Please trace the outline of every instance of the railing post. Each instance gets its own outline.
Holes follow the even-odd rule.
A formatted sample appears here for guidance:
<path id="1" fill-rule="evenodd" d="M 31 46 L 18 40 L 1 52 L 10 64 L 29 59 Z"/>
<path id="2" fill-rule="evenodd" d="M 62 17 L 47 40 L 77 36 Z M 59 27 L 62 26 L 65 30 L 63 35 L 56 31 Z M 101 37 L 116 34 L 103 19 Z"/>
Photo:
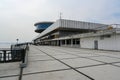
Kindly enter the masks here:
<path id="1" fill-rule="evenodd" d="M 3 61 L 6 62 L 6 51 L 4 49 L 3 54 L 4 52 Z"/>
<path id="2" fill-rule="evenodd" d="M 0 53 L 0 61 L 2 61 L 2 53 Z"/>
<path id="3" fill-rule="evenodd" d="M 22 61 L 23 64 L 25 61 L 25 50 L 23 48 L 21 51 L 22 57 L 21 55 Z"/>
<path id="4" fill-rule="evenodd" d="M 0 63 L 2 63 L 5 62 L 3 63 L 7 62 L 11 62 L 22 61 L 22 63 L 25 63 L 26 61 L 26 57 L 25 59 L 26 55 L 26 50 L 30 49 L 29 48 L 27 43 L 26 45 L 22 46 L 21 44 L 21 47 L 17 48 L 19 47 L 14 47 L 14 49 L 11 45 L 11 49 L 4 49 L 0 50 L 1 51 L 0 56 Z"/>

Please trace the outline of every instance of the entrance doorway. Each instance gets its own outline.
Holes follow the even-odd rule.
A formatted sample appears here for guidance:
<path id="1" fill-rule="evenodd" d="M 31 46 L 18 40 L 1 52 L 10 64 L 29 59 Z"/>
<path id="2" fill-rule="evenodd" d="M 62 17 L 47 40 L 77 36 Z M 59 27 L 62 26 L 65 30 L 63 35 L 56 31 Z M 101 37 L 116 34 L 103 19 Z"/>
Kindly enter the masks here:
<path id="1" fill-rule="evenodd" d="M 98 41 L 96 39 L 94 42 L 94 49 L 97 50 L 98 50 Z"/>

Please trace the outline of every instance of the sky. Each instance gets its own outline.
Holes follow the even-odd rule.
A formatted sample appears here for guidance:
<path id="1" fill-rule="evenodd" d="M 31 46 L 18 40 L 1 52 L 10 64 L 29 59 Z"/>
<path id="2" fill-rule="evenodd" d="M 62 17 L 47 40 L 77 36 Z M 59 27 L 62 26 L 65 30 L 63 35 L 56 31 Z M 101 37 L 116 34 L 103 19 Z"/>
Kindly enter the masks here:
<path id="1" fill-rule="evenodd" d="M 65 19 L 75 20 L 91 22 L 109 24 L 119 24 L 120 22 L 120 0 L 0 0 L 0 42 L 16 42 L 16 39 L 19 39 L 19 42 L 26 42 L 31 41 L 39 34 L 34 32 L 35 28 L 36 29 L 34 25 L 36 22 L 45 21 L 55 21 L 60 18 L 59 17 L 60 13 L 62 13 L 62 18 Z"/>

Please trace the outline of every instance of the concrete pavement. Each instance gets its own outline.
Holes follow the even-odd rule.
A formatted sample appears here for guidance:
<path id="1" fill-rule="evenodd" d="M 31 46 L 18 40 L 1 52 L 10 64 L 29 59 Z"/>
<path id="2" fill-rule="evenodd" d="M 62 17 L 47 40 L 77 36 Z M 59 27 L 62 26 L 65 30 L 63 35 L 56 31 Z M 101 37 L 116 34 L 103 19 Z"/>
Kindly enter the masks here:
<path id="1" fill-rule="evenodd" d="M 93 50 L 74 48 L 61 47 L 49 46 L 35 46 L 31 45 L 30 48 L 28 55 L 28 63 L 27 67 L 23 69 L 22 78 L 22 80 L 120 80 L 120 75 L 119 77 L 120 71 L 120 52 L 104 51 L 97 50 Z M 13 66 L 16 66 L 12 68 L 12 69 L 8 67 L 6 68 L 0 67 L 0 80 L 18 80 L 19 66 L 16 65 L 19 63 L 14 63 Z M 12 74 L 8 74 L 10 72 L 5 73 L 6 71 L 10 71 L 11 73 Z M 3 77 L 1 76 L 6 76 L 7 75 L 7 77 Z M 8 65 L 9 65 L 9 63 L 5 63 Z M 5 72 L 3 71 L 6 70 Z M 1 66 L 1 63 L 0 65 Z"/>

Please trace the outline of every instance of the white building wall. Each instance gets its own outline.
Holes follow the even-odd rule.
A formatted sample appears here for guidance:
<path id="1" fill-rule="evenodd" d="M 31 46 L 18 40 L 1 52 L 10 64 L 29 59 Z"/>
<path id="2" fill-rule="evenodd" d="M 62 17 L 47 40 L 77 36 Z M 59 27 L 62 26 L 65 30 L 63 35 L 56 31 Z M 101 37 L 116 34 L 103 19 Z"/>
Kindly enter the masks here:
<path id="1" fill-rule="evenodd" d="M 60 20 L 59 20 L 61 24 L 61 26 L 59 27 L 68 28 L 81 29 L 90 29 L 99 30 L 97 29 L 101 30 L 99 29 L 105 29 L 109 26 L 108 25 L 96 23 L 86 22 L 81 21 L 69 20 L 62 19 Z"/>
<path id="2" fill-rule="evenodd" d="M 36 39 L 45 35 L 58 28 L 68 28 L 81 29 L 91 29 L 98 30 L 102 29 L 102 30 L 107 28 L 108 26 L 108 25 L 96 23 L 86 22 L 79 21 L 69 20 L 61 19 L 59 19 L 54 23 L 41 33 L 34 39 Z"/>
<path id="3" fill-rule="evenodd" d="M 85 48 L 94 49 L 94 41 L 97 40 L 98 42 L 98 49 L 109 50 L 115 50 L 120 51 L 120 35 L 113 35 L 109 38 L 100 39 L 100 37 L 91 37 L 85 38 L 81 38 L 81 42 L 80 45 L 81 43 L 81 48 Z"/>
<path id="4" fill-rule="evenodd" d="M 98 37 L 90 37 L 86 38 L 81 38 L 80 42 L 81 41 L 80 45 L 81 43 L 81 48 L 87 48 L 94 49 L 94 40 L 98 40 L 100 38 Z"/>
<path id="5" fill-rule="evenodd" d="M 104 38 L 103 40 L 99 40 L 98 45 L 99 50 L 100 49 L 109 50 L 119 50 L 120 52 L 120 35 L 113 35 L 109 38 Z"/>

